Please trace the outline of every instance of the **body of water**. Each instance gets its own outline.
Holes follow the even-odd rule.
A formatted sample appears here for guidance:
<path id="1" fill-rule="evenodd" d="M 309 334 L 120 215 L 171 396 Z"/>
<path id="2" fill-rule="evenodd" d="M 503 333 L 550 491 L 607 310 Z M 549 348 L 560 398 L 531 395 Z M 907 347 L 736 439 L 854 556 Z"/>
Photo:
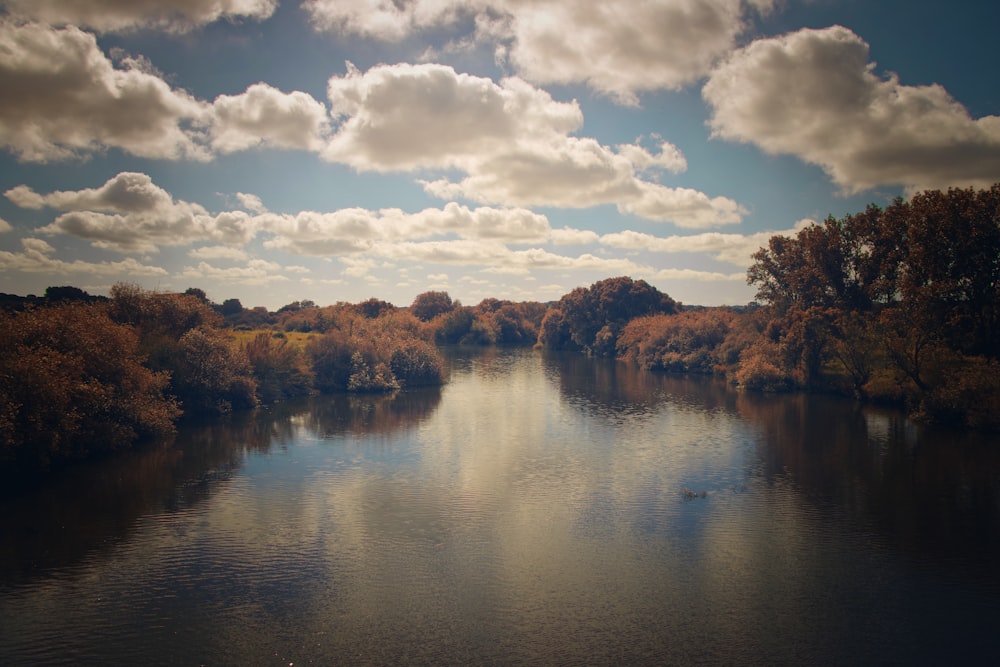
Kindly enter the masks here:
<path id="1" fill-rule="evenodd" d="M 57 476 L 41 489 L 0 503 L 0 664 L 64 664 L 272 665 L 391 664 L 995 664 L 1000 657 L 1000 443 L 996 437 L 925 429 L 898 415 L 830 397 L 742 394 L 711 378 L 667 376 L 574 355 L 493 349 L 449 352 L 450 380 L 444 387 L 376 397 L 324 396 L 181 431 L 175 440 Z"/>

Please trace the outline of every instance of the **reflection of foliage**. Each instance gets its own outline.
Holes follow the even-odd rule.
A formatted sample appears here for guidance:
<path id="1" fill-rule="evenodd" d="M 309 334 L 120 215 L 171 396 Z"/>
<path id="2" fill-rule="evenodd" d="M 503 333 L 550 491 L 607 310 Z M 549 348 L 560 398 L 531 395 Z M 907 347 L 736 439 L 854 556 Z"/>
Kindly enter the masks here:
<path id="1" fill-rule="evenodd" d="M 0 550 L 0 571 L 31 573 L 71 564 L 84 558 L 94 550 L 118 544 L 133 531 L 142 515 L 165 511 L 182 511 L 202 503 L 223 487 L 241 466 L 248 452 L 267 452 L 274 444 L 290 441 L 292 432 L 291 416 L 308 406 L 285 404 L 281 409 L 234 414 L 202 424 L 184 424 L 175 434 L 143 447 L 117 453 L 114 457 L 76 467 L 70 475 L 59 475 L 48 479 L 45 485 L 32 492 L 7 486 L 0 490 L 0 513 L 6 520 L 0 523 L 0 544 L 18 546 Z M 4 490 L 18 493 L 4 499 Z"/>
<path id="2" fill-rule="evenodd" d="M 177 411 L 176 403 L 166 396 L 167 376 L 144 367 L 135 330 L 110 320 L 105 306 L 70 303 L 13 314 L 0 314 L 0 429 L 0 463 L 36 468 L 126 447 L 137 437 L 170 430 Z"/>
<path id="3" fill-rule="evenodd" d="M 1000 509 L 996 502 L 996 472 L 1000 466 L 1000 452 L 991 435 L 968 432 L 964 434 L 917 426 L 898 413 L 884 413 L 833 397 L 799 394 L 777 398 L 748 392 L 736 393 L 736 406 L 741 416 L 763 434 L 757 452 L 766 481 L 789 477 L 805 498 L 846 509 L 853 527 L 875 525 L 893 535 L 895 542 L 925 559 L 928 552 L 961 554 L 963 558 L 1000 538 Z"/>
<path id="4" fill-rule="evenodd" d="M 724 408 L 734 400 L 734 393 L 728 390 L 724 381 L 705 376 L 650 373 L 632 364 L 624 364 L 612 360 L 596 359 L 573 353 L 546 350 L 542 359 L 550 376 L 557 379 L 561 392 L 571 404 L 593 413 L 618 420 L 623 415 L 648 413 L 671 401 L 674 395 L 683 395 L 685 400 L 701 400 L 708 411 Z"/>
<path id="5" fill-rule="evenodd" d="M 388 394 L 349 394 L 343 393 L 320 396 L 312 400 L 311 408 L 305 415 L 307 428 L 315 432 L 321 437 L 329 437 L 340 434 L 364 434 L 368 433 L 387 434 L 415 425 L 426 419 L 436 410 L 441 398 L 441 391 L 436 386 L 422 389 Z"/>

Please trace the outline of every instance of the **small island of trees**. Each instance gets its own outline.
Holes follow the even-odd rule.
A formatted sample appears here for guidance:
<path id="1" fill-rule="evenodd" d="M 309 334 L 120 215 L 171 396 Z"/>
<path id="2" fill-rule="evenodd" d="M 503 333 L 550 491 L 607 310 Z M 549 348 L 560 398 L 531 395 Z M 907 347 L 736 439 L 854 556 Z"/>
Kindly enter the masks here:
<path id="1" fill-rule="evenodd" d="M 424 292 L 405 308 L 374 298 L 355 304 L 340 302 L 327 306 L 299 300 L 272 312 L 262 307 L 245 308 L 236 298 L 214 305 L 198 287 L 179 293 L 150 292 L 129 284 L 116 284 L 104 298 L 70 286 L 50 287 L 42 297 L 0 296 L 0 469 L 37 471 L 128 447 L 136 441 L 170 431 L 181 415 L 222 414 L 316 392 L 387 392 L 444 382 L 444 363 L 438 345 L 532 345 L 618 359 L 656 371 L 715 374 L 746 390 L 835 392 L 901 407 L 925 421 L 1000 430 L 1000 184 L 984 190 L 932 191 L 804 228 L 793 237 L 775 236 L 754 255 L 746 280 L 758 289 L 756 302 L 740 307 L 686 307 L 642 280 L 619 276 L 577 288 L 551 304 L 490 299 L 466 307 L 443 292 Z"/>

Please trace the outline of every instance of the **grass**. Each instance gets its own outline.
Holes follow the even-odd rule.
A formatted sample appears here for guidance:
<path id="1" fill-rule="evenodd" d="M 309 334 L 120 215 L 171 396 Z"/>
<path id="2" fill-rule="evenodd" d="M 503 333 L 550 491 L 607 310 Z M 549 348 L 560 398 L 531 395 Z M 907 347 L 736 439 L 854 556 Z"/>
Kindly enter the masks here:
<path id="1" fill-rule="evenodd" d="M 278 331 L 271 329 L 256 329 L 252 330 L 230 330 L 230 335 L 233 341 L 238 345 L 250 342 L 259 334 L 265 334 L 277 339 L 284 339 L 291 345 L 304 349 L 308 342 L 313 339 L 322 335 L 316 332 Z"/>

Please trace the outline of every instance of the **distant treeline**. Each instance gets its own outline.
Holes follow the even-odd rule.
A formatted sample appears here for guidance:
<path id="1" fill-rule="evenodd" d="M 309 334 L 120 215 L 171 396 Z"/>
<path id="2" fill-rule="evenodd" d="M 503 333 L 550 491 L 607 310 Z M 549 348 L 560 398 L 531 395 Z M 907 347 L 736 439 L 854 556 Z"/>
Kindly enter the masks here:
<path id="1" fill-rule="evenodd" d="M 757 302 L 741 307 L 684 307 L 644 281 L 620 276 L 575 289 L 551 304 L 490 299 L 466 307 L 444 292 L 426 291 L 405 308 L 378 299 L 322 306 L 309 301 L 295 301 L 273 312 L 261 307 L 246 308 L 235 298 L 215 305 L 196 287 L 181 294 L 150 292 L 128 284 L 115 284 L 108 297 L 94 297 L 75 287 L 50 287 L 43 297 L 0 296 L 0 466 L 38 468 L 128 446 L 136 439 L 170 430 L 180 414 L 218 414 L 318 391 L 388 391 L 443 382 L 443 359 L 434 344 L 535 345 L 621 359 L 652 370 L 719 374 L 742 388 L 767 391 L 812 390 L 850 393 L 863 400 L 893 403 L 929 421 L 994 430 L 1000 423 L 1000 185 L 984 190 L 932 191 L 803 229 L 795 237 L 775 236 L 754 255 L 747 282 L 757 287 Z"/>

